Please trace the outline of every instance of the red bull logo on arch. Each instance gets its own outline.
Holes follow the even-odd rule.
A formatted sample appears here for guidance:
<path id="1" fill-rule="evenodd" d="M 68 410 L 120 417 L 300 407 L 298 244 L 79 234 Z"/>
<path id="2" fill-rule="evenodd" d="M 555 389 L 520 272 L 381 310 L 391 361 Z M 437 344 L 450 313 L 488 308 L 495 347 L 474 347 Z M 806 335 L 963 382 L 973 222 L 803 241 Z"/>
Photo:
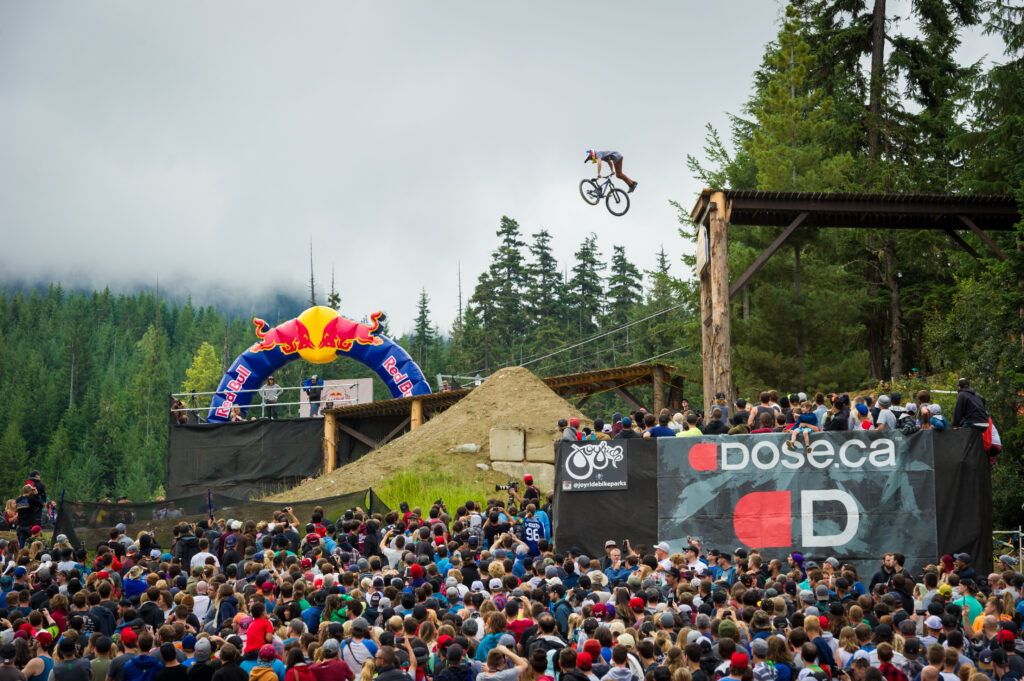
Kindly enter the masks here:
<path id="1" fill-rule="evenodd" d="M 208 421 L 228 421 L 233 407 L 241 408 L 243 414 L 252 401 L 254 393 L 272 373 L 289 362 L 300 359 L 316 364 L 330 363 L 340 356 L 347 356 L 369 367 L 387 386 L 393 398 L 431 393 L 430 388 L 418 366 L 401 346 L 379 333 L 384 314 L 378 311 L 370 316 L 370 325 L 347 319 L 331 308 L 315 305 L 299 315 L 272 328 L 261 318 L 253 318 L 256 341 L 234 361 L 222 379 L 208 414 Z"/>

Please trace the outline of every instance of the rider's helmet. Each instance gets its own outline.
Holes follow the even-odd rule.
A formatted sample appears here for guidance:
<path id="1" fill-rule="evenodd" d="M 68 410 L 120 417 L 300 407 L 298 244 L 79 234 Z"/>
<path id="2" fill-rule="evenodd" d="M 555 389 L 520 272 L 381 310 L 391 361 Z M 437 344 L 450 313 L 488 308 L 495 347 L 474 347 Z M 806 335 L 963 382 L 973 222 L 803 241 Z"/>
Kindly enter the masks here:
<path id="1" fill-rule="evenodd" d="M 593 149 L 587 149 L 587 155 L 585 159 L 585 163 L 588 162 L 596 163 L 597 158 L 596 153 Z"/>

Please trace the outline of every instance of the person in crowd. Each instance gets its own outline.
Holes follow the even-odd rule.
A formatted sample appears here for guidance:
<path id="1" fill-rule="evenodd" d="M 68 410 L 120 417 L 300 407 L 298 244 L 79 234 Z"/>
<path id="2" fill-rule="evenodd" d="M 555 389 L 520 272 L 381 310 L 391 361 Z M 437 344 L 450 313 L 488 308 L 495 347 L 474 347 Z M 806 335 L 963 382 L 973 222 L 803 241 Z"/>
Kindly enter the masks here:
<path id="1" fill-rule="evenodd" d="M 20 547 L 25 547 L 28 540 L 33 534 L 33 528 L 39 527 L 42 522 L 42 513 L 44 505 L 44 498 L 40 493 L 36 485 L 32 484 L 31 480 L 22 487 L 22 493 L 15 501 L 17 516 L 17 538 Z"/>
<path id="2" fill-rule="evenodd" d="M 324 383 L 322 379 L 317 374 L 313 374 L 309 379 L 305 379 L 301 385 L 303 391 L 309 400 L 310 408 L 309 416 L 314 417 L 318 415 L 320 411 L 320 406 Z"/>
<path id="3" fill-rule="evenodd" d="M 259 393 L 263 402 L 263 416 L 269 418 L 273 419 L 277 418 L 278 401 L 284 390 L 281 386 L 276 383 L 276 378 L 272 375 L 267 378 L 266 383 L 260 388 Z"/>
<path id="4" fill-rule="evenodd" d="M 958 383 L 958 392 L 952 422 L 953 428 L 971 428 L 983 431 L 989 427 L 989 417 L 984 399 L 971 388 L 969 382 L 966 378 L 959 378 Z"/>

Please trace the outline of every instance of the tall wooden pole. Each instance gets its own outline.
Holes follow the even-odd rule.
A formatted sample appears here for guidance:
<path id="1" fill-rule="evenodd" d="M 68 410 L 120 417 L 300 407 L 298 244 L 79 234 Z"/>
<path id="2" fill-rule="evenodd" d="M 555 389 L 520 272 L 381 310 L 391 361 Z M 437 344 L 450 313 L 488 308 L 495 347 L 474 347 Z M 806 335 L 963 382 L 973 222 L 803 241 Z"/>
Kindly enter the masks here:
<path id="1" fill-rule="evenodd" d="M 652 377 L 653 399 L 653 413 L 658 416 L 662 409 L 666 407 L 665 392 L 665 371 L 663 366 L 658 365 L 653 368 Z"/>
<path id="2" fill-rule="evenodd" d="M 734 398 L 731 362 L 731 334 L 729 308 L 728 231 L 729 225 L 728 206 L 723 192 L 715 192 L 711 197 L 711 210 L 709 214 L 710 263 L 708 268 L 711 305 L 710 316 L 710 328 L 705 324 L 710 342 L 711 350 L 705 353 L 710 361 L 710 381 L 708 366 L 704 371 L 705 414 L 709 415 L 716 392 L 723 392 L 730 403 Z"/>
<path id="3" fill-rule="evenodd" d="M 422 399 L 414 399 L 411 403 L 410 426 L 410 430 L 414 430 L 423 424 L 423 408 Z"/>
<path id="4" fill-rule="evenodd" d="M 714 362 L 711 330 L 712 322 L 712 290 L 710 270 L 710 265 L 702 268 L 700 274 L 701 327 L 702 343 L 702 377 L 704 388 L 704 410 L 706 414 L 710 412 L 711 399 L 708 397 L 709 393 L 713 397 L 714 391 L 708 392 L 713 383 L 713 373 L 712 369 Z M 704 229 L 700 225 L 697 229 Z"/>
<path id="5" fill-rule="evenodd" d="M 330 473 L 335 469 L 337 440 L 336 431 L 336 416 L 330 412 L 325 412 L 324 417 L 323 463 L 323 473 Z"/>

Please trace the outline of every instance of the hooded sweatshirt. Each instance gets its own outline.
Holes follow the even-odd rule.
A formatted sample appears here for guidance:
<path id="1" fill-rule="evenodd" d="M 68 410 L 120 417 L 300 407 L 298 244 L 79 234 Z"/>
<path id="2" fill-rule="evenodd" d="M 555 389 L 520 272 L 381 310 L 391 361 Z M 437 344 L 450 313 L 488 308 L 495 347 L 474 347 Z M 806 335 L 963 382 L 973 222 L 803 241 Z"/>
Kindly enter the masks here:
<path id="1" fill-rule="evenodd" d="M 634 676 L 634 672 L 628 667 L 612 667 L 602 679 L 602 681 L 631 681 Z"/>
<path id="2" fill-rule="evenodd" d="M 150 655 L 146 654 L 141 654 L 125 663 L 123 674 L 124 681 L 152 681 L 157 672 L 164 667 L 159 661 Z"/>

